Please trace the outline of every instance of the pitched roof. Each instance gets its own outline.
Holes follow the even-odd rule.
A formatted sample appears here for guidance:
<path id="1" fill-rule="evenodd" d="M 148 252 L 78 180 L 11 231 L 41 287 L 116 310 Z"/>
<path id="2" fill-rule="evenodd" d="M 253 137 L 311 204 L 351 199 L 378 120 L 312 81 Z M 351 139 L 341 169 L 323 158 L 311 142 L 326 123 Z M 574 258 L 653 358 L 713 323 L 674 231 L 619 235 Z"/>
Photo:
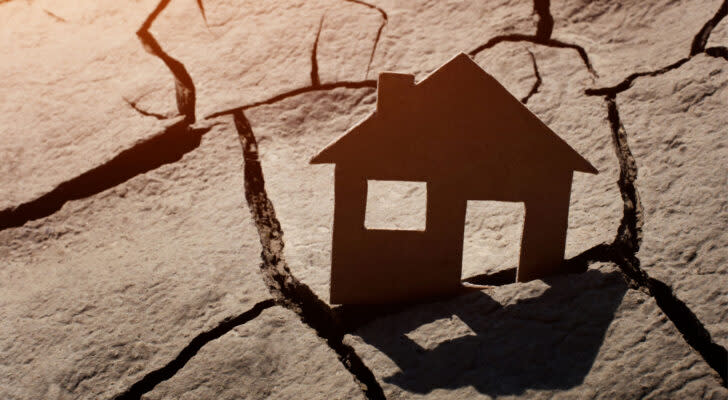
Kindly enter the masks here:
<path id="1" fill-rule="evenodd" d="M 379 75 L 377 110 L 326 147 L 312 159 L 310 163 L 369 162 L 390 158 L 399 158 L 409 162 L 428 163 L 434 167 L 455 162 L 486 164 L 485 160 L 520 165 L 534 164 L 591 173 L 599 172 L 468 56 L 460 53 L 416 85 L 412 75 L 385 73 Z"/>

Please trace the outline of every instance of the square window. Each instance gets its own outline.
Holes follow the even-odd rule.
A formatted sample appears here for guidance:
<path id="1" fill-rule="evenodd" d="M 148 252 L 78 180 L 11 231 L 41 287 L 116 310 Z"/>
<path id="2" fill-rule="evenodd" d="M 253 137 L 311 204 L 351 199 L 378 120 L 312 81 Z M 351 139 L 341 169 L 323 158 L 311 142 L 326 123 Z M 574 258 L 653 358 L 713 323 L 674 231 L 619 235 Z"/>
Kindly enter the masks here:
<path id="1" fill-rule="evenodd" d="M 424 231 L 426 227 L 427 195 L 427 189 L 426 182 L 367 180 L 367 197 L 365 219 L 365 228 L 370 229 L 402 230 Z"/>

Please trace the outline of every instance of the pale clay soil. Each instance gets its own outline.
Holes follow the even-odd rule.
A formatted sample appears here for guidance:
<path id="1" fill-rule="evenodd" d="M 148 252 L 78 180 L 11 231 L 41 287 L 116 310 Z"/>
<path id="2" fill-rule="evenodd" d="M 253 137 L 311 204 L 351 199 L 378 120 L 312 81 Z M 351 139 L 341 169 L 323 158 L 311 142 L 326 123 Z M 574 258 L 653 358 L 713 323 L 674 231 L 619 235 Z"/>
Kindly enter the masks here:
<path id="1" fill-rule="evenodd" d="M 180 0 L 94 1 L 0 0 L 0 318 L 0 399 L 339 399 L 350 398 L 435 399 L 524 398 L 547 399 L 684 398 L 728 399 L 725 383 L 728 340 L 728 66 L 728 3 L 719 1 L 514 1 L 278 0 L 212 1 Z M 333 214 L 333 166 L 308 164 L 317 152 L 375 109 L 378 71 L 407 72 L 421 79 L 461 51 L 468 54 L 600 171 L 598 175 L 574 174 L 565 254 L 588 270 L 543 281 L 501 284 L 462 296 L 389 310 L 332 310 L 309 299 L 328 300 Z M 507 271 L 518 263 L 523 207 L 475 202 L 467 208 L 464 277 Z M 265 186 L 261 197 L 245 198 L 254 174 L 243 176 L 244 158 L 233 117 L 245 114 L 257 143 Z M 399 198 L 408 207 L 397 223 L 418 225 L 418 189 L 396 188 L 375 199 L 386 205 Z M 251 210 L 273 204 L 283 237 L 267 241 L 265 232 L 279 232 Z M 387 214 L 374 210 L 370 218 L 387 224 Z M 161 46 L 156 54 L 144 32 Z M 135 34 L 150 16 L 151 28 Z M 288 282 L 279 288 L 272 283 L 277 276 Z"/>

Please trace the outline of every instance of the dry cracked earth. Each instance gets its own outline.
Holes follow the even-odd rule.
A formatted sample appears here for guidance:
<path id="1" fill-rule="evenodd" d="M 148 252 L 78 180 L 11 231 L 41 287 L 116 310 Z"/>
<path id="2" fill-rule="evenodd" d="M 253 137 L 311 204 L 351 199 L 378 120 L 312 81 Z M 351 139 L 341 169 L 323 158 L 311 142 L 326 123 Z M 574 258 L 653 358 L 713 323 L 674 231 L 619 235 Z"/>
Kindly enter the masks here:
<path id="1" fill-rule="evenodd" d="M 728 1 L 494 1 L 300 0 L 230 1 L 174 0 L 96 1 L 0 0 L 2 60 L 0 64 L 0 399 L 19 399 L 504 398 L 686 398 L 727 399 L 728 331 L 728 32 Z M 489 288 L 436 302 L 389 307 L 329 306 L 328 287 L 333 200 L 333 166 L 307 164 L 320 149 L 374 109 L 377 72 L 387 70 L 414 73 L 419 80 L 459 52 L 466 52 L 601 171 L 597 176 L 576 174 L 572 191 L 566 256 L 575 273 L 543 281 L 513 284 L 523 209 L 492 204 L 468 204 L 463 277 Z M 420 194 L 396 189 L 382 194 L 381 204 L 395 197 L 409 201 Z"/>

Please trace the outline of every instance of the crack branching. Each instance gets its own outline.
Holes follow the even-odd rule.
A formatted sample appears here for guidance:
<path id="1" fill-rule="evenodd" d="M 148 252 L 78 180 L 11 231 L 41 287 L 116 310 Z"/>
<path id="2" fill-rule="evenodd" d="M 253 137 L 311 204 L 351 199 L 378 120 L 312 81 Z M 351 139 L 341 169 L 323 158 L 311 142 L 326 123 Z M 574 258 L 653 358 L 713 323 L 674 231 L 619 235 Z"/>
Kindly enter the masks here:
<path id="1" fill-rule="evenodd" d="M 213 328 L 203 332 L 194 337 L 180 352 L 174 359 L 162 367 L 150 372 L 123 392 L 114 397 L 115 400 L 136 400 L 140 399 L 142 395 L 149 392 L 155 388 L 158 384 L 171 378 L 181 369 L 186 365 L 188 361 L 196 355 L 202 347 L 226 334 L 235 328 L 248 322 L 256 318 L 265 310 L 274 306 L 275 302 L 271 299 L 267 299 L 256 304 L 250 309 L 236 316 L 225 318 Z"/>
<path id="2" fill-rule="evenodd" d="M 368 77 L 371 67 L 383 30 L 388 22 L 388 14 L 382 8 L 372 4 L 359 0 L 343 0 L 345 1 L 365 6 L 372 9 L 377 11 L 381 16 L 382 20 L 376 34 L 373 45 L 370 55 L 365 75 L 365 79 Z"/>
<path id="3" fill-rule="evenodd" d="M 267 195 L 255 137 L 250 124 L 242 110 L 236 110 L 233 114 L 233 119 L 243 151 L 244 183 L 245 197 L 260 238 L 262 249 L 261 255 L 262 261 L 260 268 L 264 281 L 275 302 L 296 313 L 303 322 L 315 330 L 318 335 L 325 340 L 328 345 L 337 355 L 340 361 L 359 383 L 364 395 L 369 399 L 385 399 L 383 391 L 373 374 L 367 367 L 352 347 L 342 342 L 345 334 L 330 307 L 324 302 L 307 286 L 294 277 L 289 268 L 283 254 L 284 246 L 283 233 L 272 203 Z"/>
<path id="4" fill-rule="evenodd" d="M 153 22 L 165 7 L 169 4 L 170 0 L 161 0 L 136 33 L 143 45 L 146 51 L 162 60 L 172 73 L 175 81 L 176 102 L 179 113 L 184 116 L 188 124 L 195 123 L 195 104 L 196 100 L 195 87 L 191 77 L 183 64 L 166 53 L 159 44 L 149 30 Z M 198 2 L 204 17 L 204 12 L 201 1 Z"/>
<path id="5" fill-rule="evenodd" d="M 47 193 L 27 202 L 0 211 L 0 230 L 21 226 L 27 222 L 49 216 L 58 211 L 66 202 L 85 198 L 109 189 L 137 176 L 155 169 L 163 165 L 179 161 L 183 155 L 196 149 L 201 143 L 201 139 L 214 125 L 192 129 L 185 119 L 166 128 L 162 132 L 135 144 L 131 147 L 122 151 L 106 162 L 60 184 Z M 341 88 L 357 89 L 362 88 L 376 88 L 376 81 L 335 82 L 323 84 L 318 87 L 304 87 L 280 94 L 268 99 L 210 115 L 206 119 L 234 113 L 239 110 L 246 110 L 260 106 L 273 104 L 291 97 L 314 91 L 325 91 Z M 131 106 L 143 114 L 147 111 Z M 156 118 L 162 115 L 151 115 Z"/>
<path id="6" fill-rule="evenodd" d="M 597 73 L 594 69 L 584 48 L 576 44 L 564 42 L 560 40 L 551 38 L 545 39 L 539 37 L 535 35 L 523 34 L 514 34 L 500 35 L 492 38 L 485 43 L 468 52 L 472 58 L 484 50 L 492 48 L 498 44 L 505 42 L 528 42 L 549 47 L 558 48 L 566 48 L 576 50 L 588 70 L 594 77 L 598 77 Z"/>
<path id="7" fill-rule="evenodd" d="M 154 117 L 158 120 L 164 120 L 169 119 L 165 116 L 157 113 L 151 112 L 144 110 L 137 106 L 137 102 L 133 101 L 130 100 L 124 97 L 123 98 L 123 99 L 129 106 L 140 114 L 144 116 Z"/>
<path id="8" fill-rule="evenodd" d="M 536 80 L 528 94 L 521 99 L 521 103 L 527 104 L 528 100 L 537 92 L 539 88 L 542 83 L 542 79 L 540 74 L 536 60 L 535 55 L 529 50 L 528 52 L 531 58 L 534 70 L 534 74 L 536 78 Z"/>
<path id="9" fill-rule="evenodd" d="M 728 13 L 728 0 L 725 0 L 712 18 L 708 20 L 694 38 L 691 46 L 690 53 L 691 56 L 704 52 L 710 35 L 715 27 Z"/>
<path id="10" fill-rule="evenodd" d="M 598 88 L 590 88 L 585 90 L 585 95 L 596 96 L 613 96 L 630 88 L 635 80 L 638 78 L 648 76 L 657 76 L 678 68 L 690 60 L 692 57 L 685 57 L 664 67 L 656 70 L 632 73 L 619 83 L 613 86 Z"/>
<path id="11" fill-rule="evenodd" d="M 710 35 L 715 26 L 728 14 L 728 0 L 725 0 L 714 16 L 708 20 L 694 38 L 691 47 L 689 56 L 680 59 L 666 66 L 655 70 L 633 73 L 629 75 L 619 83 L 613 86 L 597 88 L 590 88 L 585 90 L 585 95 L 613 97 L 622 92 L 630 88 L 635 80 L 641 77 L 651 76 L 650 77 L 658 76 L 678 68 L 699 54 L 705 54 L 712 57 L 721 58 L 728 60 L 728 48 L 720 46 L 705 48 Z"/>
<path id="12" fill-rule="evenodd" d="M 0 211 L 0 230 L 21 226 L 29 221 L 49 216 L 59 210 L 66 202 L 84 198 L 94 195 L 118 185 L 138 175 L 142 174 L 166 164 L 173 163 L 181 159 L 183 155 L 195 149 L 200 145 L 202 136 L 210 130 L 211 126 L 197 129 L 191 128 L 184 120 L 180 121 L 148 139 L 122 151 L 110 160 L 73 178 L 58 185 L 51 191 L 35 199 L 15 207 Z"/>
<path id="13" fill-rule="evenodd" d="M 627 142 L 627 135 L 619 115 L 615 95 L 605 96 L 613 140 L 620 167 L 620 174 L 618 182 L 624 205 L 623 216 L 616 236 L 610 248 L 612 260 L 621 270 L 628 279 L 630 286 L 646 292 L 652 296 L 660 308 L 675 326 L 689 345 L 699 353 L 709 366 L 718 373 L 724 384 L 728 386 L 728 351 L 713 341 L 709 332 L 687 305 L 674 294 L 671 287 L 659 280 L 651 277 L 640 266 L 640 261 L 637 256 L 642 239 L 643 211 L 638 191 L 635 186 L 637 175 L 637 165 Z"/>

